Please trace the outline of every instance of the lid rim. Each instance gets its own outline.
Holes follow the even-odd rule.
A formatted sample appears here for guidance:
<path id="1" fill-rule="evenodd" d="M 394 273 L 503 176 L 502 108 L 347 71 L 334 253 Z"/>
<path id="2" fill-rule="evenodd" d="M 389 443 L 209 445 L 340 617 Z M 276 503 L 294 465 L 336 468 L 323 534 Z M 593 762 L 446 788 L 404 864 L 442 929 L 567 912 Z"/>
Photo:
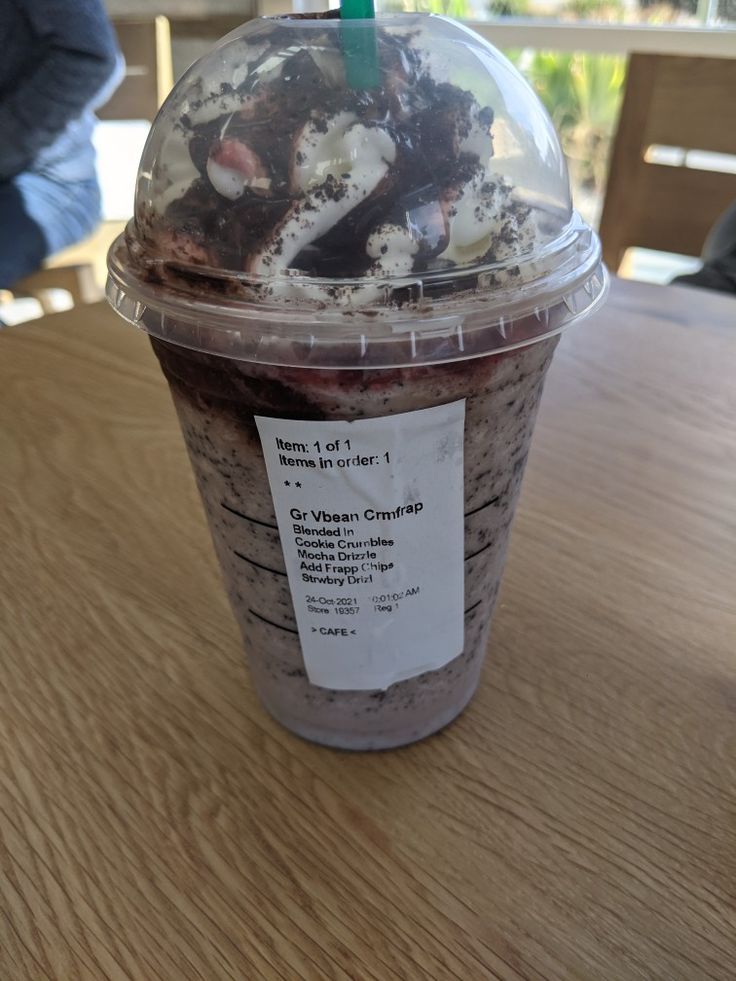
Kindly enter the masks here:
<path id="1" fill-rule="evenodd" d="M 205 354 L 241 361 L 292 367 L 344 370 L 409 367 L 502 354 L 552 337 L 599 308 L 608 292 L 609 277 L 600 257 L 600 244 L 596 235 L 591 233 L 586 258 L 555 284 L 554 291 L 519 289 L 525 294 L 520 300 L 497 292 L 492 303 L 477 299 L 472 305 L 460 294 L 421 308 L 410 309 L 387 307 L 370 311 L 303 310 L 298 319 L 288 307 L 263 309 L 252 303 L 237 302 L 232 310 L 220 303 L 193 301 L 191 295 L 167 293 L 161 300 L 152 284 L 138 284 L 132 293 L 112 262 L 107 287 L 108 302 L 124 320 L 158 339 Z"/>
<path id="2" fill-rule="evenodd" d="M 490 312 L 495 309 L 514 307 L 518 315 L 539 306 L 540 296 L 550 301 L 582 285 L 601 263 L 601 246 L 597 235 L 575 213 L 563 233 L 536 253 L 463 271 L 454 269 L 424 276 L 375 279 L 320 279 L 296 274 L 259 280 L 247 274 L 224 270 L 209 270 L 203 275 L 203 267 L 156 260 L 148 268 L 182 272 L 189 282 L 180 289 L 143 278 L 132 271 L 133 265 L 123 266 L 118 255 L 121 249 L 129 254 L 129 240 L 125 232 L 114 241 L 108 253 L 108 281 L 125 294 L 132 288 L 147 307 L 190 320 L 206 315 L 217 320 L 248 321 L 280 321 L 284 316 L 304 322 L 343 322 L 346 315 L 369 318 L 373 322 L 383 314 L 396 322 L 412 322 L 434 316 L 456 313 L 455 307 L 465 303 L 462 312 Z M 193 298 L 197 277 L 205 284 L 221 283 L 256 291 L 278 287 L 320 291 L 337 290 L 347 302 L 330 303 L 324 299 L 242 296 L 209 290 L 209 295 Z M 384 291 L 385 302 L 350 303 L 352 289 L 357 295 L 365 286 Z M 511 269 L 519 270 L 514 280 L 499 287 L 492 282 L 493 277 L 508 275 Z M 523 271 L 545 266 L 525 281 Z M 431 291 L 444 285 L 448 288 L 444 295 Z M 549 263 L 555 259 L 558 264 L 550 270 Z"/>
<path id="3" fill-rule="evenodd" d="M 566 318 L 547 329 L 483 349 L 463 350 L 462 340 L 454 350 L 443 349 L 435 354 L 423 353 L 417 357 L 416 342 L 424 339 L 420 331 L 410 331 L 395 338 L 396 345 L 411 346 L 412 357 L 369 359 L 364 335 L 360 335 L 360 357 L 338 363 L 327 356 L 341 340 L 326 336 L 319 338 L 312 336 L 309 359 L 297 357 L 293 351 L 288 357 L 286 338 L 262 337 L 255 339 L 251 350 L 235 352 L 202 346 L 200 332 L 194 326 L 192 336 L 174 335 L 167 333 L 168 322 L 162 316 L 159 330 L 146 321 L 146 308 L 138 303 L 136 315 L 128 316 L 121 308 L 114 284 L 108 283 L 107 298 L 109 303 L 126 322 L 159 340 L 203 354 L 242 362 L 308 370 L 333 370 L 338 371 L 395 369 L 427 366 L 501 355 L 551 339 L 592 314 L 603 305 L 610 287 L 610 276 L 602 263 L 590 281 L 595 283 L 595 288 L 588 293 L 589 301 L 584 308 L 576 310 L 567 296 L 561 301 L 570 313 Z M 502 317 L 498 322 L 488 325 L 488 334 L 497 329 L 502 336 L 513 327 L 513 320 L 506 324 Z M 265 342 L 275 339 L 280 347 L 279 356 L 269 352 Z M 461 324 L 457 324 L 453 334 L 459 340 L 462 336 Z M 540 324 L 549 323 L 549 317 L 537 315 Z M 386 346 L 392 339 L 384 337 L 377 339 Z M 440 336 L 445 339 L 451 336 L 447 331 Z M 352 342 L 359 341 L 354 336 Z"/>

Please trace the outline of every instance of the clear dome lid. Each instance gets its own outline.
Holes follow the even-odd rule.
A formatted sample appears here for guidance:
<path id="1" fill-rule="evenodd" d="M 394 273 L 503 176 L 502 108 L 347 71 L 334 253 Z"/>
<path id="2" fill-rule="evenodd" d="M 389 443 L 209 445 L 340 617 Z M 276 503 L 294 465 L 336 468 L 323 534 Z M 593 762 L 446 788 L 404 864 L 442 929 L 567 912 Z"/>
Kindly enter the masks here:
<path id="1" fill-rule="evenodd" d="M 469 29 L 437 15 L 399 15 L 361 21 L 344 21 L 336 14 L 254 19 L 227 36 L 180 79 L 156 119 L 140 162 L 133 222 L 110 252 L 110 297 L 122 314 L 131 288 L 150 305 L 153 286 L 159 301 L 187 292 L 240 304 L 241 317 L 256 304 L 261 318 L 271 308 L 323 311 L 403 309 L 405 314 L 463 297 L 471 307 L 513 307 L 519 314 L 537 309 L 551 297 L 576 296 L 574 317 L 584 313 L 605 291 L 598 239 L 572 210 L 566 164 L 550 119 L 532 89 L 504 56 Z"/>

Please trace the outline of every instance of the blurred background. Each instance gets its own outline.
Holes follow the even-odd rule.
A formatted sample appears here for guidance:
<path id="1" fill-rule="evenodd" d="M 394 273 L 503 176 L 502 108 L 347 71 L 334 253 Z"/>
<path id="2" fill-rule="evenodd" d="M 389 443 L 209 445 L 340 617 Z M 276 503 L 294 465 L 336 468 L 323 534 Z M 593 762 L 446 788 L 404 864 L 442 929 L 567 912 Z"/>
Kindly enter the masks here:
<path id="1" fill-rule="evenodd" d="M 736 59 L 736 0 L 376 0 L 378 12 L 434 12 L 463 20 L 502 50 L 528 79 L 551 114 L 568 160 L 575 206 L 594 227 L 601 221 L 611 158 L 631 56 L 674 55 L 699 60 L 699 72 L 708 59 Z M 106 247 L 130 215 L 137 164 L 156 106 L 182 72 L 220 37 L 244 21 L 256 16 L 327 9 L 324 0 L 105 0 L 127 59 L 126 83 L 101 112 L 95 142 L 103 201 L 103 225 L 93 240 L 51 259 L 50 266 L 74 265 L 91 269 L 95 281 L 88 288 L 72 284 L 71 299 L 52 300 L 29 288 L 27 298 L 14 289 L 22 307 L 21 320 L 37 309 L 52 310 L 61 304 L 92 298 L 104 280 Z M 648 164 L 677 169 L 684 176 L 700 171 L 710 173 L 719 194 L 718 207 L 736 198 L 736 133 L 727 140 L 715 133 L 715 152 L 701 141 L 653 141 L 640 151 Z M 674 275 L 698 270 L 704 230 L 677 254 L 656 249 L 626 248 L 623 260 L 612 263 L 620 274 L 654 282 L 669 282 Z M 691 208 L 710 196 L 707 190 L 689 193 Z M 671 83 L 670 87 L 670 114 L 677 111 Z M 652 101 L 654 89 L 643 91 L 641 99 Z M 710 103 L 703 106 L 703 114 L 718 112 Z M 4 319 L 9 322 L 17 315 L 5 308 Z"/>
<path id="2" fill-rule="evenodd" d="M 626 75 L 626 56 L 631 50 L 691 54 L 726 54 L 728 46 L 736 57 L 736 0 L 376 0 L 377 11 L 386 12 L 431 12 L 466 20 L 504 51 L 535 87 L 559 131 L 569 163 L 576 205 L 588 221 L 598 222 L 606 181 L 608 160 Z M 242 0 L 154 0 L 156 12 L 166 15 L 171 22 L 174 77 L 206 50 L 214 25 L 228 29 L 245 19 L 263 13 L 288 12 L 292 5 L 279 2 L 252 3 Z M 111 17 L 150 16 L 153 4 L 140 0 L 106 0 Z M 325 9 L 325 4 L 296 2 L 293 9 Z M 720 31 L 722 38 L 711 37 Z"/>

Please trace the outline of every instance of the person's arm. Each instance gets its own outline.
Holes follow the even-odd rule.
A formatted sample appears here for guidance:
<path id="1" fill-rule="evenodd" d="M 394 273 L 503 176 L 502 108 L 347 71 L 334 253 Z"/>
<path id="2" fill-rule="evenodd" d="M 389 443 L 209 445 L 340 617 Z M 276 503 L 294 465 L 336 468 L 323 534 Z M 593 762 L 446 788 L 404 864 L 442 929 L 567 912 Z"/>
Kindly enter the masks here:
<path id="1" fill-rule="evenodd" d="M 29 23 L 37 39 L 35 48 L 43 53 L 30 71 L 22 74 L 17 85 L 0 97 L 0 180 L 7 180 L 24 170 L 42 148 L 51 144 L 60 132 L 92 102 L 116 69 L 119 57 L 115 35 L 101 0 L 3 0 L 12 4 Z"/>

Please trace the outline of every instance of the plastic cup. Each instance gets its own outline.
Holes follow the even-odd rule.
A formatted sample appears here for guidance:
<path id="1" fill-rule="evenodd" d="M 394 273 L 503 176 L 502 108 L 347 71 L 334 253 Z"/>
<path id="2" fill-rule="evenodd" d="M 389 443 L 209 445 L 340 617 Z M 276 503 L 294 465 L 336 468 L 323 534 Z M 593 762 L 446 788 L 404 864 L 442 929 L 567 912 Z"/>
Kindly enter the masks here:
<path id="1" fill-rule="evenodd" d="M 455 719 L 476 691 L 543 382 L 561 330 L 600 304 L 607 287 L 597 238 L 571 209 L 565 164 L 549 120 L 528 86 L 501 55 L 471 32 L 440 17 L 401 16 L 364 23 L 375 34 L 381 85 L 372 90 L 351 89 L 341 61 L 339 20 L 290 18 L 254 21 L 232 34 L 184 76 L 160 112 L 142 159 L 134 220 L 111 250 L 108 297 L 121 316 L 147 331 L 170 387 L 257 692 L 273 718 L 305 738 L 343 749 L 385 749 L 421 739 Z"/>

